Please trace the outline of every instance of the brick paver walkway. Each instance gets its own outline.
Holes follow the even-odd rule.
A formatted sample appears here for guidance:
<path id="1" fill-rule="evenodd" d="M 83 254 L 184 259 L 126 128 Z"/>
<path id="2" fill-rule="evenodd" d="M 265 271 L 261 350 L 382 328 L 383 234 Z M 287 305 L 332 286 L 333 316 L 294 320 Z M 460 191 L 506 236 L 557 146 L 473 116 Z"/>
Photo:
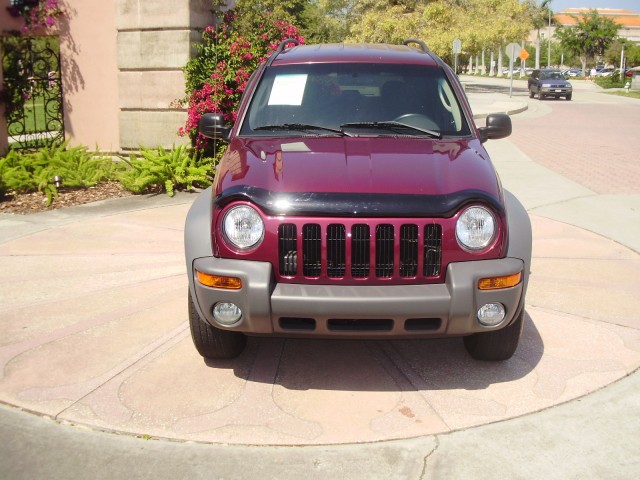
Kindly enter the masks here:
<path id="1" fill-rule="evenodd" d="M 514 117 L 514 131 L 510 139 L 514 144 L 535 161 L 570 179 L 575 181 L 599 194 L 629 194 L 640 193 L 640 101 L 633 102 L 627 99 L 614 103 L 583 103 L 579 99 L 574 101 L 554 100 L 542 101 L 541 108 L 553 108 L 553 115 Z"/>

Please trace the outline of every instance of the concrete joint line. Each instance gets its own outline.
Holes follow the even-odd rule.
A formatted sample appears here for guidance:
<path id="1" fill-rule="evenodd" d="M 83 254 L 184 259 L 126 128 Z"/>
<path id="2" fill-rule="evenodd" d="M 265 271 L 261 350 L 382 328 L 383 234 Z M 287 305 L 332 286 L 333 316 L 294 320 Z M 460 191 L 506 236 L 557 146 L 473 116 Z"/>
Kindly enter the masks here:
<path id="1" fill-rule="evenodd" d="M 156 113 L 171 112 L 186 112 L 186 109 L 172 108 L 135 108 L 128 107 L 119 109 L 123 112 L 152 112 Z"/>
<path id="2" fill-rule="evenodd" d="M 139 67 L 133 68 L 127 67 L 118 68 L 120 73 L 136 73 L 159 72 L 180 72 L 184 71 L 180 68 L 164 67 Z"/>
<path id="3" fill-rule="evenodd" d="M 376 356 L 378 361 L 394 381 L 398 387 L 400 392 L 405 393 L 413 391 L 438 418 L 450 432 L 452 429 L 445 419 L 440 416 L 437 410 L 430 402 L 426 393 L 430 390 L 429 386 L 423 378 L 416 372 L 411 363 L 407 361 L 390 340 L 383 342 L 367 342 L 368 349 Z"/>
<path id="4" fill-rule="evenodd" d="M 147 27 L 129 28 L 125 28 L 117 29 L 118 33 L 130 33 L 153 32 L 181 31 L 204 31 L 200 28 L 196 28 L 176 26 L 177 27 Z"/>
<path id="5" fill-rule="evenodd" d="M 148 344 L 141 352 L 126 359 L 98 379 L 100 379 L 91 390 L 75 400 L 69 405 L 59 412 L 53 417 L 55 421 L 60 422 L 64 420 L 60 418 L 64 413 L 83 403 L 88 398 L 107 385 L 113 382 L 123 383 L 122 377 L 128 378 L 130 374 L 144 366 L 165 352 L 169 350 L 185 338 L 189 329 L 188 323 L 185 322 L 161 337 Z"/>
<path id="6" fill-rule="evenodd" d="M 422 471 L 419 478 L 422 480 L 427 478 L 427 473 L 429 465 L 429 461 L 434 455 L 438 450 L 440 446 L 440 435 L 434 435 L 435 446 L 433 447 L 431 451 L 426 454 L 423 459 L 423 466 Z"/>
<path id="7" fill-rule="evenodd" d="M 579 315 L 566 311 L 554 309 L 531 303 L 530 302 L 527 306 L 541 311 L 574 318 L 593 323 L 599 325 L 604 325 L 615 326 L 621 328 L 628 329 L 631 331 L 640 331 L 640 330 L 625 324 L 620 323 L 611 321 L 605 321 L 596 319 L 596 318 Z"/>
<path id="8" fill-rule="evenodd" d="M 536 213 L 536 209 L 537 210 L 546 208 L 570 203 L 574 201 L 584 199 L 591 198 L 595 198 L 600 196 L 594 192 L 593 194 L 583 195 L 569 198 L 554 202 L 541 205 L 528 209 L 529 212 Z M 544 216 L 538 213 L 537 214 Z"/>

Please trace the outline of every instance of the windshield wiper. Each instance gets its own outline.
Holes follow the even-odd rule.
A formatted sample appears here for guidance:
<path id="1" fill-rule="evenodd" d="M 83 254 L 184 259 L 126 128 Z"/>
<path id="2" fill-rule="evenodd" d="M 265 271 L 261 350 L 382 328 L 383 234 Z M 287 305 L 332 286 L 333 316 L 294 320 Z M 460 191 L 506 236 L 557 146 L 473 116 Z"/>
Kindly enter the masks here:
<path id="1" fill-rule="evenodd" d="M 306 130 L 320 130 L 329 132 L 337 134 L 341 136 L 351 136 L 344 132 L 344 131 L 327 127 L 320 126 L 308 124 L 296 123 L 285 123 L 287 124 L 274 125 L 270 125 L 260 126 L 253 129 L 254 131 L 269 130 L 293 130 L 297 131 Z"/>
<path id="2" fill-rule="evenodd" d="M 395 121 L 383 121 L 379 122 L 362 122 L 346 123 L 339 126 L 342 128 L 361 128 L 384 129 L 395 131 L 406 129 L 417 131 L 427 135 L 432 138 L 440 138 L 442 137 L 441 133 L 436 131 L 422 128 Z"/>

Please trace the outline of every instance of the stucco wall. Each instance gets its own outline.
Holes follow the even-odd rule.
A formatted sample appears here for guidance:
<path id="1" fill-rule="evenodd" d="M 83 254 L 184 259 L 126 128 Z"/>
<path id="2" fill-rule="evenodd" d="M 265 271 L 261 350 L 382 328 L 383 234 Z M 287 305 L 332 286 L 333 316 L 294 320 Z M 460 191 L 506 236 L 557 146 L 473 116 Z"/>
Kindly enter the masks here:
<path id="1" fill-rule="evenodd" d="M 60 31 L 65 123 L 65 135 L 72 145 L 84 145 L 107 152 L 116 152 L 160 145 L 168 147 L 190 141 L 177 135 L 177 129 L 186 122 L 186 111 L 174 107 L 173 101 L 184 96 L 184 77 L 182 69 L 194 53 L 193 43 L 199 40 L 201 29 L 213 22 L 210 0 L 109 0 L 100 2 L 95 0 L 65 0 L 65 4 L 68 14 L 61 24 Z M 11 17 L 6 10 L 11 0 L 0 0 L 0 30 L 20 30 L 21 22 Z M 0 118 L 0 150 L 6 147 L 6 127 Z"/>
<path id="2" fill-rule="evenodd" d="M 65 135 L 72 145 L 78 144 L 108 152 L 116 152 L 120 150 L 118 119 L 119 108 L 118 101 L 117 34 L 116 29 L 116 4 L 111 1 L 96 2 L 95 0 L 75 0 L 65 2 L 70 16 L 62 23 L 60 34 L 65 123 Z"/>

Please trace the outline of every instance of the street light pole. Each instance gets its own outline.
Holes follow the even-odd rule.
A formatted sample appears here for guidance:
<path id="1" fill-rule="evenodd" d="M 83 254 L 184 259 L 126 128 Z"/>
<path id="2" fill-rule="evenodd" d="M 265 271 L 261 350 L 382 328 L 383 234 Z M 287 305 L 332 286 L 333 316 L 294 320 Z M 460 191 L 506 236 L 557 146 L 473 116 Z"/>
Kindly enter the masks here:
<path id="1" fill-rule="evenodd" d="M 549 20 L 548 25 L 548 33 L 547 37 L 548 43 L 548 60 L 547 67 L 550 68 L 551 64 L 551 10 L 549 6 L 551 2 L 551 0 L 547 1 L 548 15 Z"/>
<path id="2" fill-rule="evenodd" d="M 543 0 L 541 4 L 541 9 L 546 7 L 548 11 L 548 29 L 547 33 L 548 51 L 548 55 L 547 68 L 550 68 L 551 60 L 551 12 L 550 5 L 552 0 Z"/>

